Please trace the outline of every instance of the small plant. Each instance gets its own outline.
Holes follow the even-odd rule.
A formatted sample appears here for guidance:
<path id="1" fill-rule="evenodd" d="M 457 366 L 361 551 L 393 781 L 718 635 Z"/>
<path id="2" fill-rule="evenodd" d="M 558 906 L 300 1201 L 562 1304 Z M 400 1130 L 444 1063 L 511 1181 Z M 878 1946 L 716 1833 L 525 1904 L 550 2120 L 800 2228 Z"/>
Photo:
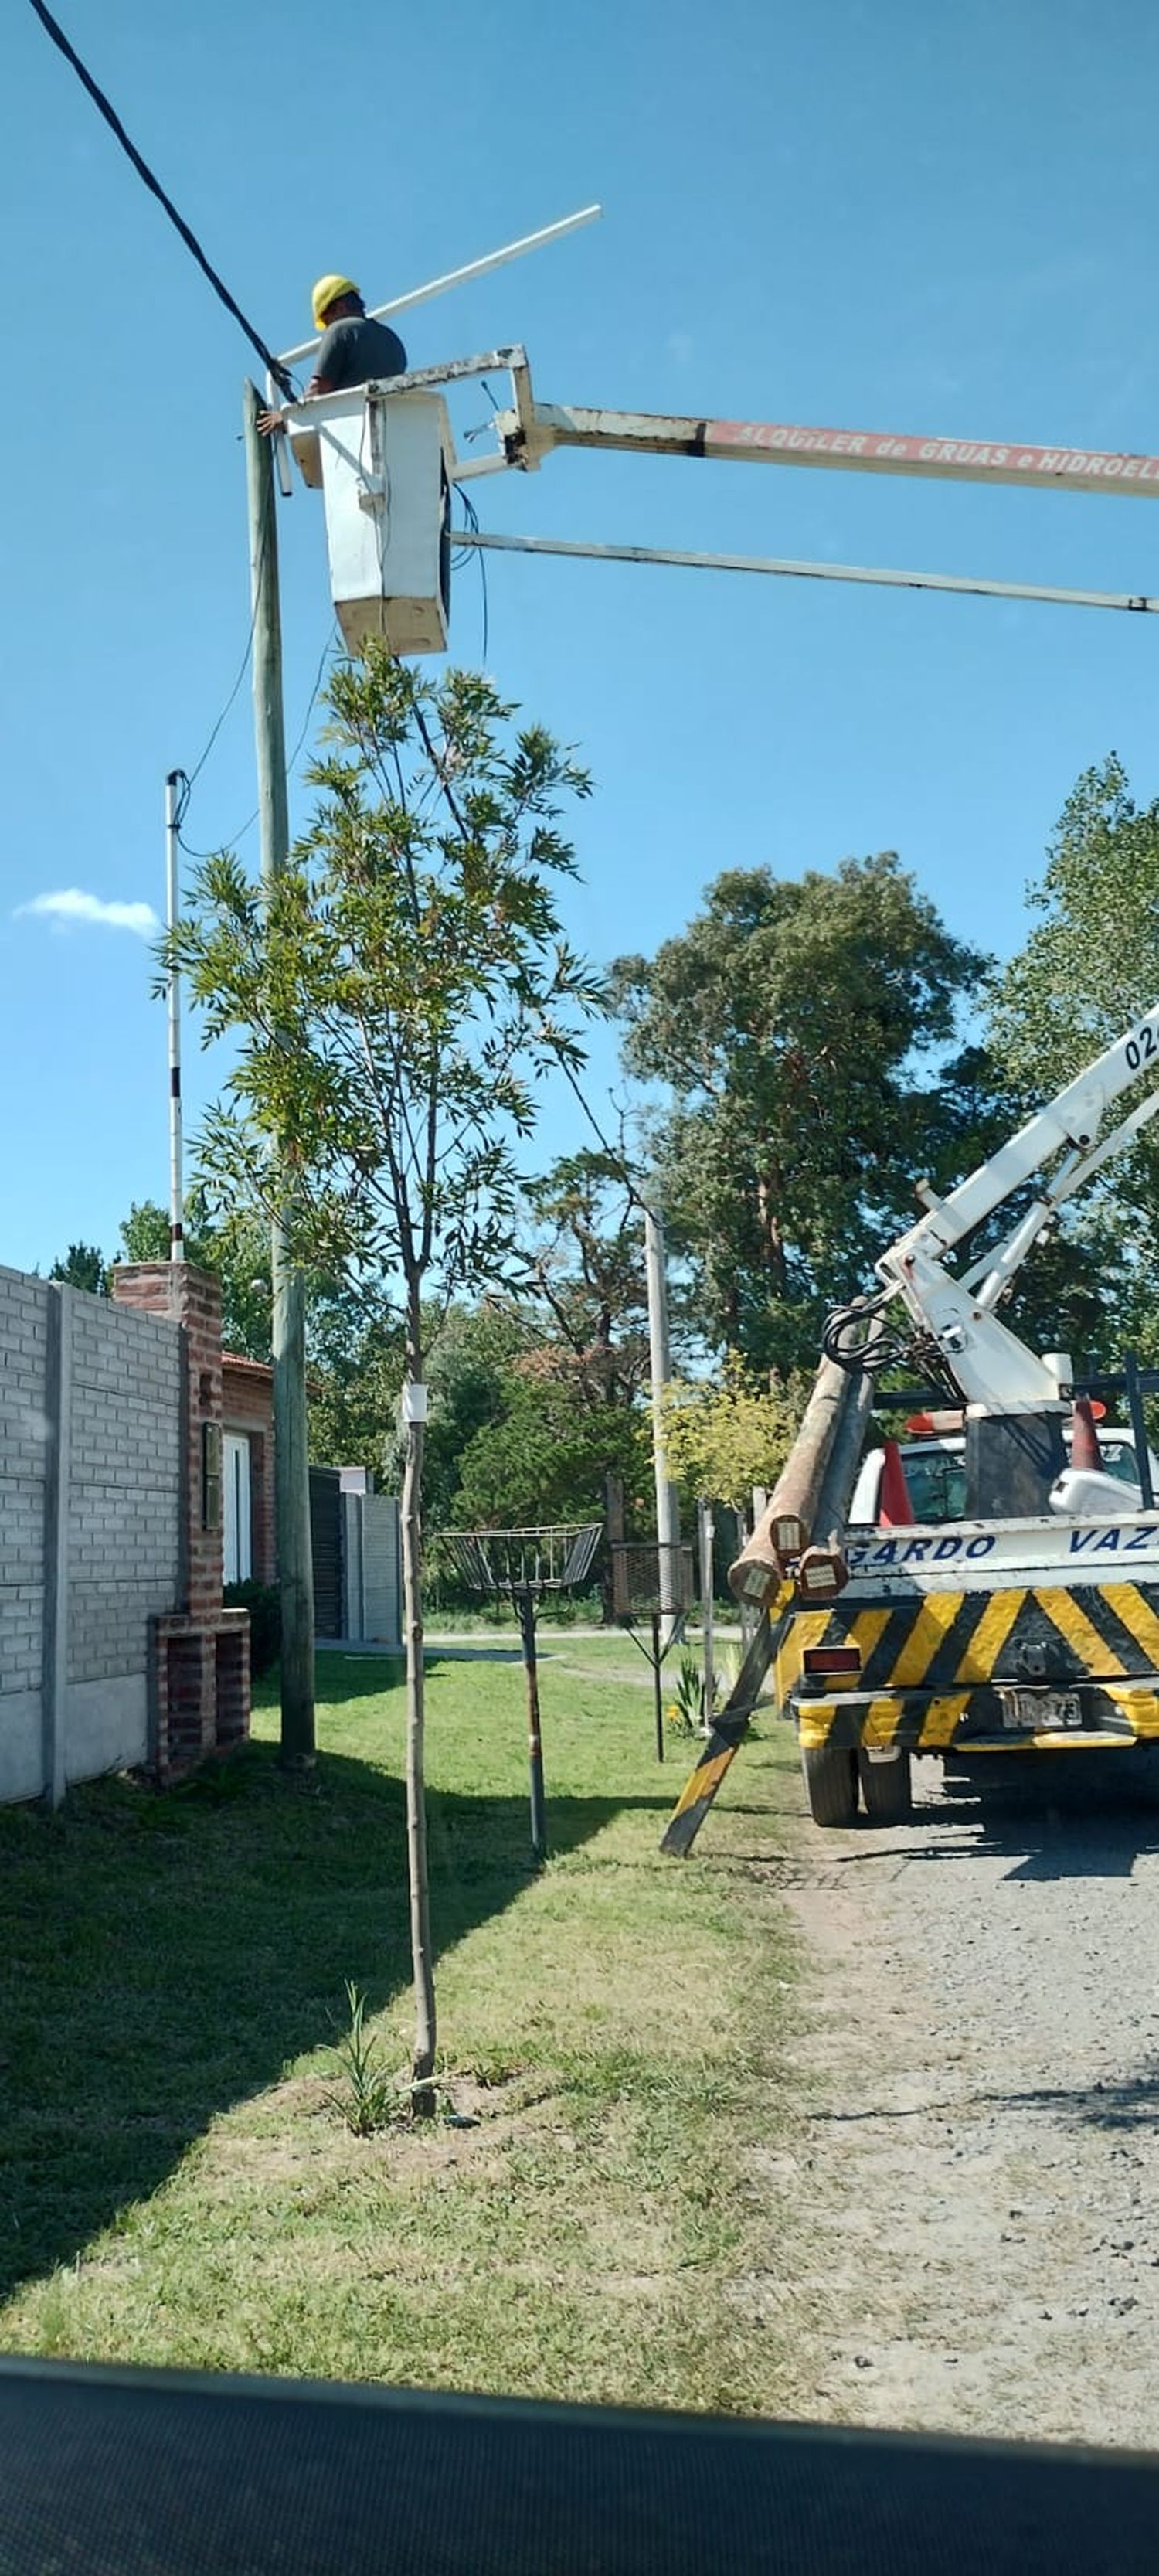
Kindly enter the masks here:
<path id="1" fill-rule="evenodd" d="M 673 1697 L 668 1706 L 668 1721 L 674 1732 L 691 1735 L 701 1731 L 704 1718 L 704 1685 L 700 1666 L 694 1654 L 686 1650 L 681 1655 L 673 1688 Z"/>
<path id="2" fill-rule="evenodd" d="M 252 1679 L 258 1680 L 277 1663 L 281 1648 L 281 1615 L 280 1594 L 277 1586 L 267 1586 L 251 1579 L 224 1587 L 222 1606 L 246 1608 L 250 1615 L 250 1666 Z"/>
<path id="3" fill-rule="evenodd" d="M 348 1979 L 345 1986 L 349 2020 L 337 2048 L 342 2091 L 326 2093 L 328 2104 L 340 2111 L 348 2127 L 356 2136 L 368 2136 L 388 2125 L 398 2114 L 401 2103 L 396 2077 L 380 2060 L 365 2027 L 366 1994 Z"/>

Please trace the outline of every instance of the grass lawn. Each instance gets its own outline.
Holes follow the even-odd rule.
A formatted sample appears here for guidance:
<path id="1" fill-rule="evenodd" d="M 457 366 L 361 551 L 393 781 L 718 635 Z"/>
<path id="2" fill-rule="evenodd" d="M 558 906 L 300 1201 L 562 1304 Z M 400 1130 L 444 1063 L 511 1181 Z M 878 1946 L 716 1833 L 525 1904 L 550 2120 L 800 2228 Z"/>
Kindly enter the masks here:
<path id="1" fill-rule="evenodd" d="M 648 1668 L 627 1640 L 546 1640 L 541 1683 L 552 1858 L 541 1873 L 529 1862 L 522 1666 L 432 1653 L 429 1669 L 430 1836 L 442 2065 L 459 2120 L 354 2137 L 330 2102 L 347 1977 L 365 1989 L 383 2055 L 405 2068 L 410 2032 L 402 1791 L 403 1693 L 397 1664 L 327 1654 L 319 1659 L 319 1769 L 305 1788 L 281 1778 L 270 1706 L 255 1713 L 255 1741 L 226 1766 L 164 1797 L 115 1779 L 73 1793 L 61 1814 L 0 1810 L 0 2347 L 96 2358 L 480 2388 L 569 2398 L 775 2411 L 793 2392 L 795 2215 L 776 2157 L 795 2116 L 778 2060 L 793 2009 L 794 1950 L 773 1885 L 791 1746 L 772 1720 L 739 1757 L 696 1855 L 684 1865 L 661 1859 L 656 1842 L 691 1749 L 673 1742 L 662 1773 L 654 1757 Z"/>

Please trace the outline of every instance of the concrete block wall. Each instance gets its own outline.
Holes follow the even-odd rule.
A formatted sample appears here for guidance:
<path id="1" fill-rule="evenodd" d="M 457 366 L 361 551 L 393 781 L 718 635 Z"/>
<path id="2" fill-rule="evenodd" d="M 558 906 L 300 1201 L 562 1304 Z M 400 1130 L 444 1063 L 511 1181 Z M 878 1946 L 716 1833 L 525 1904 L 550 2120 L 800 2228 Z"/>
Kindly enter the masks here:
<path id="1" fill-rule="evenodd" d="M 108 1301 L 6 1269 L 0 1272 L 0 1800 L 61 1796 L 68 1784 L 112 1768 L 144 1763 L 149 1753 L 148 1622 L 172 1605 L 180 1576 L 182 1347 L 177 1326 L 119 1313 Z"/>
<path id="2" fill-rule="evenodd" d="M 77 1296 L 73 1308 L 68 1534 L 69 1598 L 69 1683 L 147 1672 L 148 1618 L 175 1605 L 181 1582 L 181 1421 L 183 1366 L 180 1331 L 171 1321 L 131 1312 L 104 1299 Z"/>
<path id="3" fill-rule="evenodd" d="M 45 1607 L 45 1497 L 51 1428 L 46 1409 L 51 1290 L 46 1282 L 0 1267 L 0 1801 L 37 1796 L 43 1784 L 43 1650 Z"/>
<path id="4" fill-rule="evenodd" d="M 248 1725 L 248 1620 L 221 1610 L 221 1521 L 203 1513 L 201 1421 L 221 1422 L 221 1360 L 217 1284 L 189 1265 L 120 1273 L 117 1303 L 0 1268 L 0 1801 L 62 1796 L 68 1784 L 116 1768 L 149 1764 L 163 1778 L 178 1765 L 158 1733 L 158 1636 L 176 1621 L 205 1640 L 205 1712 L 198 1744 L 180 1748 L 188 1756 L 240 1740 Z"/>
<path id="5" fill-rule="evenodd" d="M 351 1642 L 379 1643 L 397 1651 L 401 1644 L 401 1573 L 399 1504 L 395 1498 L 368 1490 L 346 1490 L 342 1497 L 344 1517 L 344 1632 Z"/>

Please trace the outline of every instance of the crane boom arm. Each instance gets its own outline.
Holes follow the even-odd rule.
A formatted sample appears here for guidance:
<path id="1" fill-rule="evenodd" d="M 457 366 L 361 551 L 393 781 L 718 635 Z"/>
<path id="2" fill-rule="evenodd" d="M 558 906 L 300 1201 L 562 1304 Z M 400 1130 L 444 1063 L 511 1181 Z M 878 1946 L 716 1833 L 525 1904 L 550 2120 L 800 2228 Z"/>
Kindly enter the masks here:
<path id="1" fill-rule="evenodd" d="M 887 1287 L 900 1295 L 920 1329 L 936 1343 L 968 1403 L 992 1412 L 1013 1411 L 1059 1401 L 1059 1372 L 1021 1342 L 991 1311 L 1060 1205 L 1115 1153 L 1124 1149 L 1159 1110 L 1159 1003 L 1070 1082 L 1005 1145 L 943 1199 L 919 1183 L 926 1213 L 877 1261 L 877 1272 Z M 1056 1166 L 1031 1206 L 1003 1240 L 961 1275 L 946 1268 L 944 1257 L 1057 1157 Z M 1153 1087 L 1108 1136 L 1101 1133 L 1108 1108 L 1135 1081 L 1149 1072 Z"/>

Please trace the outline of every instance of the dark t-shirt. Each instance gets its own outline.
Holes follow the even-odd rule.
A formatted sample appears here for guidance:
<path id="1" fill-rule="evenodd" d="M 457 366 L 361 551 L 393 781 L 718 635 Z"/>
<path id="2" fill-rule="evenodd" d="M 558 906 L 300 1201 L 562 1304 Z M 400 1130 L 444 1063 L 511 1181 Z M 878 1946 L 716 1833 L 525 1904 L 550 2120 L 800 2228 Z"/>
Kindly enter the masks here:
<path id="1" fill-rule="evenodd" d="M 395 333 L 380 321 L 365 317 L 352 316 L 339 319 L 326 330 L 316 354 L 313 372 L 324 379 L 330 391 L 344 389 L 405 372 L 407 362 L 405 348 Z"/>

